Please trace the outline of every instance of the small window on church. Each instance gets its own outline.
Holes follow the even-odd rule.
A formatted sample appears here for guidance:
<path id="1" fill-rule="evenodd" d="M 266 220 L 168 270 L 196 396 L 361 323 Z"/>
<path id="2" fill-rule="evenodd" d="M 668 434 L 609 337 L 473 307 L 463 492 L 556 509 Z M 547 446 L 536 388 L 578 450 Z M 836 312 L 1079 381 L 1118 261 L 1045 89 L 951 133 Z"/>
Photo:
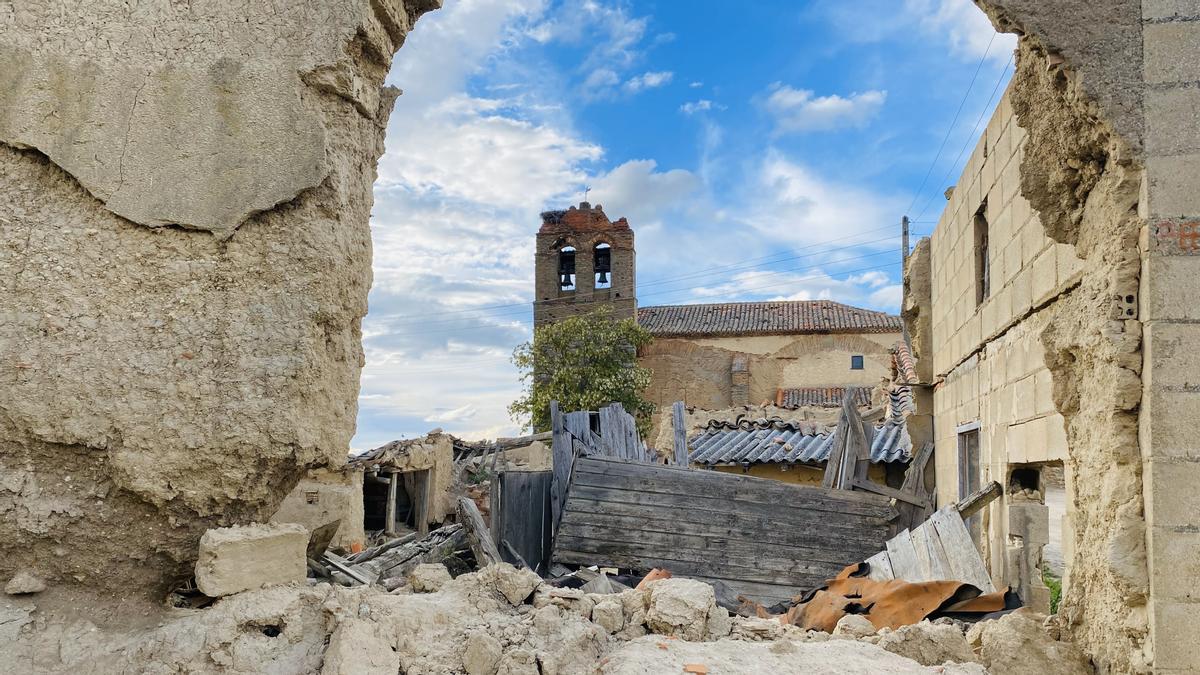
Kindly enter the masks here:
<path id="1" fill-rule="evenodd" d="M 864 357 L 861 355 L 852 355 L 851 358 L 851 366 L 850 366 L 852 370 L 864 370 Z"/>
<path id="2" fill-rule="evenodd" d="M 594 255 L 595 288 L 600 289 L 611 288 L 612 284 L 611 255 L 611 247 L 605 243 L 596 244 Z"/>
<path id="3" fill-rule="evenodd" d="M 559 266 L 558 271 L 559 277 L 560 289 L 564 291 L 573 291 L 576 287 L 576 251 L 573 247 L 567 246 L 560 249 L 559 256 Z"/>

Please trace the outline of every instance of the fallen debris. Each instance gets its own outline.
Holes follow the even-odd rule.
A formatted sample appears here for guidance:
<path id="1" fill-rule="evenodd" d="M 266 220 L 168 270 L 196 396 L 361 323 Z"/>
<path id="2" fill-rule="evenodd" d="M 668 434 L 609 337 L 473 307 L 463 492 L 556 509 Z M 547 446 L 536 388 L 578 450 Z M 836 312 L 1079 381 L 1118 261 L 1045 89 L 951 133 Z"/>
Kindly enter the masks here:
<path id="1" fill-rule="evenodd" d="M 711 586 L 703 582 L 680 578 L 672 578 L 653 582 L 649 587 L 649 604 L 646 615 L 646 625 L 655 633 L 677 636 L 689 640 L 700 640 L 710 637 L 728 635 L 730 631 L 728 611 L 716 605 L 714 592 Z"/>
<path id="2" fill-rule="evenodd" d="M 457 512 L 460 523 L 465 529 L 468 541 L 475 556 L 478 566 L 482 567 L 503 561 L 500 554 L 488 531 L 487 527 L 475 502 L 465 497 L 459 497 L 457 503 Z"/>
<path id="3" fill-rule="evenodd" d="M 893 631 L 886 628 L 880 630 L 876 644 L 887 651 L 906 657 L 927 666 L 935 666 L 948 662 L 964 663 L 978 660 L 960 627 L 943 619 L 936 622 L 925 621 L 901 627 Z"/>
<path id="4" fill-rule="evenodd" d="M 871 623 L 876 629 L 889 628 L 894 630 L 923 620 L 942 617 L 979 616 L 1020 606 L 1018 597 L 1008 591 L 983 594 L 975 586 L 955 581 L 937 581 L 914 583 L 898 580 L 877 581 L 868 577 L 869 566 L 866 562 L 848 566 L 836 577 L 802 598 L 783 614 L 783 620 L 808 630 L 832 632 L 847 615 L 857 615 Z"/>
<path id="5" fill-rule="evenodd" d="M 379 583 L 390 591 L 406 583 L 409 573 L 419 565 L 431 563 L 441 563 L 451 558 L 466 545 L 465 531 L 461 525 L 453 524 L 437 529 L 420 539 L 409 539 L 407 543 L 396 545 L 390 542 L 358 555 L 358 560 L 346 559 L 346 563 L 354 570 L 370 580 L 368 583 Z"/>
<path id="6" fill-rule="evenodd" d="M 1044 616 L 1028 610 L 1022 609 L 1006 615 L 996 620 L 977 623 L 968 630 L 966 639 L 992 675 L 1023 675 L 1029 673 L 1060 673 L 1066 675 L 1084 675 L 1093 672 L 1089 661 L 1074 643 L 1057 640 L 1047 632 L 1043 626 Z"/>
<path id="7" fill-rule="evenodd" d="M 428 563 L 416 566 L 408 576 L 408 583 L 413 592 L 420 593 L 429 593 L 438 591 L 452 578 L 449 572 L 442 563 Z"/>
<path id="8" fill-rule="evenodd" d="M 9 595 L 17 595 L 34 594 L 46 590 L 47 586 L 45 582 L 40 578 L 26 570 L 22 570 L 12 577 L 4 587 L 4 592 Z"/>
<path id="9" fill-rule="evenodd" d="M 301 581 L 306 577 L 306 550 L 310 535 L 302 525 L 283 523 L 278 524 L 260 524 L 211 529 L 202 536 L 199 543 L 199 555 L 195 567 L 196 587 L 209 597 L 219 597 L 266 586 Z"/>
<path id="10" fill-rule="evenodd" d="M 689 672 L 728 673 L 770 673 L 774 675 L 852 674 L 875 675 L 940 672 L 949 675 L 985 672 L 976 664 L 959 665 L 951 664 L 935 669 L 926 668 L 910 660 L 867 643 L 854 641 L 807 642 L 785 640 L 770 642 L 752 642 L 729 640 L 710 642 L 671 641 L 661 648 L 656 638 L 644 638 L 629 642 L 610 655 L 599 669 L 601 673 L 627 675 L 652 675 L 687 672 L 683 670 L 689 664 L 701 664 L 706 669 Z"/>

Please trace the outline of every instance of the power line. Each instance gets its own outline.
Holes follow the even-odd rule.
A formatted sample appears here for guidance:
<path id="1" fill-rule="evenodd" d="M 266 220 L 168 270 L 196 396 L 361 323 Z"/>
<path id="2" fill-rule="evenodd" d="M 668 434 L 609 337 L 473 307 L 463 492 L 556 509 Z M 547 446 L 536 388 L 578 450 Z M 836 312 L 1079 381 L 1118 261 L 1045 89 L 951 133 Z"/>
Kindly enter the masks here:
<path id="1" fill-rule="evenodd" d="M 461 369 L 457 366 L 451 366 L 426 370 L 405 368 L 403 374 L 436 374 L 448 372 L 463 372 L 476 370 L 479 366 L 506 363 L 510 362 L 508 358 L 471 361 L 468 365 L 463 363 Z M 707 296 L 705 299 L 716 299 L 761 290 L 777 288 L 779 284 L 772 284 L 752 288 L 742 289 Z M 900 262 L 891 262 L 886 264 L 856 269 L 845 272 L 846 276 L 873 271 L 877 271 L 897 266 Z M 797 281 L 820 279 L 829 275 L 812 275 L 792 280 Z M 405 335 L 415 335 L 419 333 L 409 332 Z M 460 331 L 436 331 L 440 332 L 462 332 Z"/>
<path id="2" fill-rule="evenodd" d="M 694 271 L 686 274 L 640 284 L 636 287 L 639 294 L 644 289 L 696 278 L 707 276 L 716 271 L 735 271 L 745 269 L 753 269 L 779 263 L 887 241 L 893 239 L 895 235 L 878 239 L 855 242 L 849 245 L 801 255 L 779 257 L 796 251 L 800 251 L 881 231 L 894 229 L 891 225 L 879 228 L 819 242 L 765 256 Z M 497 309 L 521 308 L 520 314 L 534 303 L 533 299 L 521 302 L 498 304 L 458 310 L 442 310 L 421 314 L 389 315 L 386 319 L 393 322 L 406 323 L 420 321 L 428 325 L 428 317 L 463 314 L 482 313 Z M 459 319 L 442 319 L 435 322 L 455 321 Z M 757 264 L 744 264 L 762 260 L 767 261 Z M 515 313 L 509 312 L 502 312 L 501 316 Z M 562 302 L 568 302 L 571 298 L 563 298 Z"/>
<path id="3" fill-rule="evenodd" d="M 893 251 L 881 251 L 871 254 L 840 259 L 820 264 L 788 269 L 765 272 L 752 276 L 768 276 L 778 274 L 785 274 L 816 269 L 826 266 L 878 257 L 885 255 L 893 255 Z M 426 331 L 422 330 L 404 331 L 404 335 L 432 335 L 460 333 L 471 329 L 470 326 L 434 329 Z M 727 292 L 714 294 L 706 297 L 718 298 L 780 287 L 779 281 L 768 285 L 746 288 L 739 288 Z M 883 265 L 838 273 L 848 276 L 857 273 L 882 269 L 900 264 L 896 262 Z M 688 291 L 693 289 L 689 288 L 670 289 L 638 297 L 652 297 Z M 823 273 L 818 275 L 789 280 L 793 282 L 831 277 L 830 273 Z M 465 318 L 461 321 L 474 322 L 479 322 L 481 318 Z"/>
<path id="4" fill-rule="evenodd" d="M 954 173 L 959 161 L 972 142 L 977 139 L 976 134 L 986 115 L 994 110 L 992 103 L 1004 81 L 1009 68 L 1013 63 L 1014 56 L 1011 56 L 1002 70 L 989 98 L 962 147 L 943 179 L 943 184 L 947 183 Z M 917 216 L 918 219 L 924 214 L 937 198 L 936 193 L 924 206 Z"/>
<path id="5" fill-rule="evenodd" d="M 914 195 L 913 199 L 905 213 L 909 213 L 917 202 L 939 158 L 946 145 L 963 109 L 969 95 L 986 60 L 997 33 L 993 32 L 985 51 L 976 68 L 969 84 L 959 104 L 955 114 L 934 157 Z"/>

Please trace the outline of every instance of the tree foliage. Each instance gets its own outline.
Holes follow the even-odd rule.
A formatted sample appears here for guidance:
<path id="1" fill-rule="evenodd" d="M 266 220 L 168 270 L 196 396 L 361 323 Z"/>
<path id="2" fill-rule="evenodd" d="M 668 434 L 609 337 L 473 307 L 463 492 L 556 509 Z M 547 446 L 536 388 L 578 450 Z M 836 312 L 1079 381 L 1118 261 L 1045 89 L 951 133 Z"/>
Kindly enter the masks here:
<path id="1" fill-rule="evenodd" d="M 525 390 L 522 396 L 508 406 L 510 414 L 518 422 L 540 432 L 550 429 L 550 402 L 557 400 L 562 411 L 595 410 L 617 401 L 637 419 L 639 430 L 644 434 L 648 429 L 655 406 L 641 396 L 650 383 L 651 372 L 637 363 L 637 349 L 652 342 L 652 336 L 634 320 L 613 320 L 610 308 L 602 307 L 588 314 L 576 316 L 536 329 L 533 340 L 516 347 L 511 360 L 519 369 Z"/>

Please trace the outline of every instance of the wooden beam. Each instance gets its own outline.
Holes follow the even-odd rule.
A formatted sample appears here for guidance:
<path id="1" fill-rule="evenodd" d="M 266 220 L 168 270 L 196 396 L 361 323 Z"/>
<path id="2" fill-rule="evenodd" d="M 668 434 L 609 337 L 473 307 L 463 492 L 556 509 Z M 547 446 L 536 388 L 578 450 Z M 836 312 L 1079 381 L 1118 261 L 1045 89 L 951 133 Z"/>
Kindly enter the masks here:
<path id="1" fill-rule="evenodd" d="M 893 498 L 922 508 L 926 506 L 926 502 L 922 501 L 915 495 L 878 484 L 869 480 L 854 479 L 850 484 L 854 488 Z"/>
<path id="2" fill-rule="evenodd" d="M 459 497 L 457 505 L 458 517 L 466 532 L 469 544 L 475 556 L 478 567 L 482 568 L 502 561 L 501 556 L 490 534 L 474 501 L 465 497 Z"/>
<path id="3" fill-rule="evenodd" d="M 370 585 L 374 583 L 372 579 L 347 564 L 346 560 L 334 554 L 327 552 L 323 554 L 322 559 L 332 567 L 342 573 L 354 580 L 365 585 Z"/>
<path id="4" fill-rule="evenodd" d="M 980 511 L 991 502 L 1003 494 L 1002 486 L 996 480 L 992 482 L 958 502 L 955 506 L 963 520 L 965 520 Z"/>
<path id="5" fill-rule="evenodd" d="M 689 454 L 687 445 L 684 404 L 682 401 L 678 401 L 673 404 L 674 459 L 676 465 L 685 467 L 689 465 Z"/>
<path id="6" fill-rule="evenodd" d="M 397 531 L 397 508 L 396 504 L 398 495 L 399 484 L 399 474 L 394 471 L 388 472 L 389 482 L 387 502 L 386 506 L 385 531 L 389 536 L 394 536 Z"/>

